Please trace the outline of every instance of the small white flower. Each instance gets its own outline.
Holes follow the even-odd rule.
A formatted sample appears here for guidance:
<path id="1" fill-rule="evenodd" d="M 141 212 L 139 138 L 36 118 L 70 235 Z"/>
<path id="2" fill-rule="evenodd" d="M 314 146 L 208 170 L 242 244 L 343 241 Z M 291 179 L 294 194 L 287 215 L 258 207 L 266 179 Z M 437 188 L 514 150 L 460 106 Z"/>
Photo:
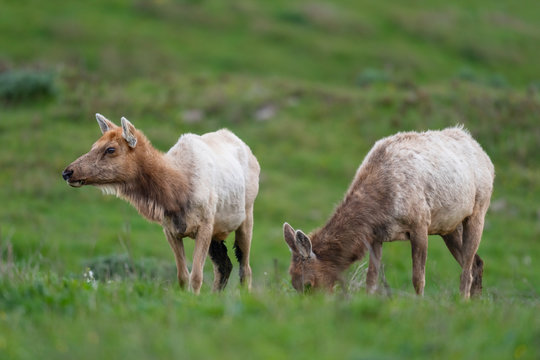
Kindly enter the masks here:
<path id="1" fill-rule="evenodd" d="M 87 283 L 90 283 L 94 289 L 97 289 L 98 285 L 93 272 L 90 268 L 87 268 L 85 272 L 83 273 L 83 277 Z"/>

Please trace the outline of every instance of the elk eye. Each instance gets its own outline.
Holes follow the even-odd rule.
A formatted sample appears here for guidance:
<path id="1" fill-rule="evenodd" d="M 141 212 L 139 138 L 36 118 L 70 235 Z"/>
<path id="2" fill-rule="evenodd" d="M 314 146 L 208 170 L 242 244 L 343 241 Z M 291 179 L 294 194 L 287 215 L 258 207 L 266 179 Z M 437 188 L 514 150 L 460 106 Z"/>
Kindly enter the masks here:
<path id="1" fill-rule="evenodd" d="M 116 149 L 114 147 L 111 147 L 107 148 L 105 152 L 108 154 L 110 154 L 114 153 Z"/>

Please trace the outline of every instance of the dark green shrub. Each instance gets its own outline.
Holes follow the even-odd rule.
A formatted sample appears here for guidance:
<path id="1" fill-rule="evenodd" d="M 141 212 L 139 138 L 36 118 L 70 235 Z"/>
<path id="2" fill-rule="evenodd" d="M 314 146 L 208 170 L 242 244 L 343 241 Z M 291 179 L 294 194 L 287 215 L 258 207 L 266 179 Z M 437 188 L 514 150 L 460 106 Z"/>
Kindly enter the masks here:
<path id="1" fill-rule="evenodd" d="M 54 83 L 54 74 L 49 71 L 27 70 L 9 70 L 0 74 L 0 100 L 7 102 L 19 102 L 54 96 L 56 91 Z"/>
<path id="2" fill-rule="evenodd" d="M 373 68 L 367 68 L 362 71 L 357 77 L 356 81 L 359 86 L 363 87 L 379 83 L 387 83 L 391 80 L 389 75 L 386 71 Z"/>
<path id="3" fill-rule="evenodd" d="M 460 69 L 459 69 L 455 77 L 459 80 L 471 82 L 479 82 L 479 77 L 478 75 L 474 70 L 469 67 L 464 67 Z"/>
<path id="4" fill-rule="evenodd" d="M 489 86 L 496 88 L 504 88 L 508 87 L 508 83 L 505 77 L 499 74 L 494 74 L 490 76 L 489 76 L 487 80 Z"/>

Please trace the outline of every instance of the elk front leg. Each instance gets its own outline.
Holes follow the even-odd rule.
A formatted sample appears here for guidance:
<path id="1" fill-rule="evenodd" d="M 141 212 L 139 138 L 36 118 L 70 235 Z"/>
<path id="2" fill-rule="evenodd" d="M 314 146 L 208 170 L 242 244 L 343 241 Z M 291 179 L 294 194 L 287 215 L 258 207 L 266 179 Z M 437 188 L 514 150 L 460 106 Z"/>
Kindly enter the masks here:
<path id="1" fill-rule="evenodd" d="M 421 228 L 411 232 L 410 237 L 412 253 L 413 272 L 412 277 L 412 281 L 417 295 L 423 296 L 424 292 L 425 282 L 425 268 L 427 256 L 428 240 L 427 229 Z"/>
<path id="2" fill-rule="evenodd" d="M 369 264 L 367 273 L 366 278 L 366 290 L 368 294 L 374 294 L 377 290 L 377 285 L 379 273 L 381 259 L 382 247 L 382 243 L 375 241 L 371 246 L 370 250 L 369 259 Z"/>
<path id="3" fill-rule="evenodd" d="M 193 254 L 193 264 L 191 273 L 190 278 L 190 286 L 195 294 L 199 294 L 203 279 L 203 270 L 206 258 L 209 251 L 211 240 L 213 230 L 211 225 L 206 224 L 200 226 L 197 233 L 195 241 L 195 246 Z"/>
<path id="4" fill-rule="evenodd" d="M 176 235 L 170 231 L 164 228 L 164 232 L 172 250 L 174 254 L 177 268 L 177 276 L 180 287 L 184 290 L 189 281 L 189 274 L 187 266 L 184 248 L 183 241 L 182 237 Z"/>

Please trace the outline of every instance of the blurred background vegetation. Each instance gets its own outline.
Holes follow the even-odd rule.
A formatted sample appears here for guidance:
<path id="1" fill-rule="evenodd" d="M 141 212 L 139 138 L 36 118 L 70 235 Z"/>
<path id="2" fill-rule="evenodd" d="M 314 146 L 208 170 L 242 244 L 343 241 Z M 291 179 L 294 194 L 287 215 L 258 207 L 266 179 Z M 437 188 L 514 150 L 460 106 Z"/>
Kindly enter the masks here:
<path id="1" fill-rule="evenodd" d="M 540 1 L 338 1 L 98 0 L 87 2 L 0 0 L 0 276 L 0 358 L 138 358 L 182 356 L 188 358 L 255 356 L 265 358 L 395 358 L 424 356 L 444 358 L 538 358 L 540 354 L 540 245 L 540 70 Z M 280 230 L 284 220 L 307 231 L 322 225 L 342 197 L 365 154 L 377 139 L 399 131 L 437 129 L 464 123 L 490 156 L 496 167 L 495 189 L 479 253 L 485 261 L 484 297 L 467 304 L 458 301 L 459 268 L 439 237 L 432 237 L 428 254 L 426 297 L 421 301 L 412 297 L 410 247 L 409 243 L 386 244 L 383 251 L 385 274 L 393 296 L 365 297 L 359 277 L 363 266 L 351 269 L 352 294 L 343 299 L 340 295 L 303 297 L 292 294 L 287 273 L 289 254 Z M 207 263 L 203 293 L 199 298 L 177 290 L 173 256 L 159 226 L 145 221 L 126 203 L 92 188 L 71 189 L 60 179 L 62 169 L 91 146 L 100 133 L 93 116 L 98 111 L 117 123 L 125 115 L 164 152 L 185 132 L 204 133 L 227 126 L 251 146 L 262 167 L 261 186 L 256 208 L 252 259 L 254 294 L 240 292 L 235 274 L 223 295 L 210 294 L 212 271 Z M 186 238 L 189 254 L 194 242 Z"/>

